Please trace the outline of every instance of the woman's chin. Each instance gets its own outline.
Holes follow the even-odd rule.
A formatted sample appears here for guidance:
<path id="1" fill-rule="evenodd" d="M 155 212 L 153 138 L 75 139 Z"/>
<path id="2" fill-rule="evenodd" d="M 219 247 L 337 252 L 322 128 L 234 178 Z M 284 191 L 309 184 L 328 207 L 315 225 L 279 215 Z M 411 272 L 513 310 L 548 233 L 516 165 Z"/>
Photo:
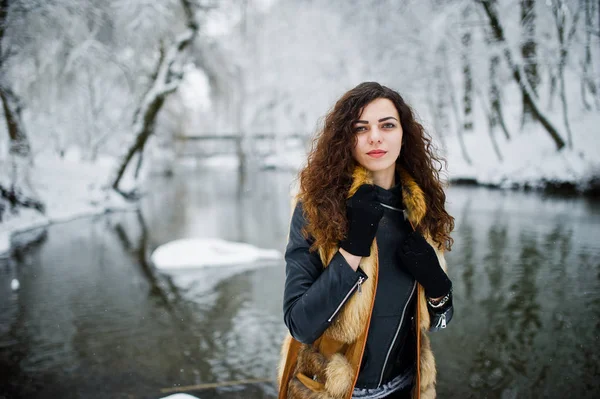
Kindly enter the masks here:
<path id="1" fill-rule="evenodd" d="M 395 168 L 395 167 L 394 163 L 390 164 L 386 162 L 387 163 L 379 162 L 370 162 L 362 164 L 361 164 L 363 167 L 372 173 L 375 173 L 385 171 L 391 168 Z"/>

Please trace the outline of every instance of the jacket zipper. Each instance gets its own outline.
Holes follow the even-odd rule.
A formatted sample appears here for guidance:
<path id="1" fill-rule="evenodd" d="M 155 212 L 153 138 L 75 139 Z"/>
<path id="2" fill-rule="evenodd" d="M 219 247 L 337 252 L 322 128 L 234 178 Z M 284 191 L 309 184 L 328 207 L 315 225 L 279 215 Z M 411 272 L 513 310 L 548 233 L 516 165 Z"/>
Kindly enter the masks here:
<path id="1" fill-rule="evenodd" d="M 361 286 L 365 279 L 363 276 L 360 276 L 358 280 L 352 287 L 350 290 L 343 299 L 342 301 L 328 320 L 330 323 L 333 319 L 335 317 L 342 307 L 347 301 L 352 293 L 357 289 L 358 289 L 358 294 L 362 292 Z"/>
<path id="2" fill-rule="evenodd" d="M 377 386 L 381 386 L 384 374 L 391 351 L 393 347 L 398 336 L 400 330 L 402 326 L 407 307 L 411 300 L 418 282 L 415 281 L 412 289 L 408 299 L 404 306 L 400 321 L 398 325 L 398 328 L 395 335 L 393 340 L 388 350 L 382 370 L 379 382 Z"/>
<path id="3" fill-rule="evenodd" d="M 443 329 L 446 328 L 447 324 L 446 317 L 446 313 L 442 313 L 444 314 L 441 314 L 436 326 L 434 327 Z"/>

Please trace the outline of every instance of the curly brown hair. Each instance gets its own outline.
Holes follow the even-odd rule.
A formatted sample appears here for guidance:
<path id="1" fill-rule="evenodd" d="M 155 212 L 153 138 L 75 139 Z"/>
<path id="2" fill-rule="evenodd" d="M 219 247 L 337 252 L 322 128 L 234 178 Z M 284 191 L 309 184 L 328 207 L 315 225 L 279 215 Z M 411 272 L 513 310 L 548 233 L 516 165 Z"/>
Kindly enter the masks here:
<path id="1" fill-rule="evenodd" d="M 426 215 L 416 228 L 422 233 L 428 233 L 440 249 L 450 250 L 453 243 L 450 234 L 454 227 L 454 218 L 447 213 L 445 206 L 446 197 L 440 179 L 440 173 L 447 162 L 435 153 L 431 138 L 420 123 L 415 120 L 412 109 L 396 91 L 374 82 L 364 82 L 344 94 L 325 117 L 324 122 L 313 141 L 306 165 L 299 173 L 300 189 L 298 199 L 302 201 L 304 213 L 308 223 L 305 229 L 305 234 L 313 236 L 314 242 L 311 249 L 334 246 L 343 239 L 347 231 L 346 207 L 345 201 L 352 182 L 352 175 L 357 163 L 352 155 L 352 150 L 356 144 L 356 134 L 352 128 L 353 124 L 359 117 L 364 107 L 376 99 L 383 98 L 391 100 L 398 111 L 403 132 L 403 141 L 401 154 L 396 162 L 396 171 L 403 169 L 409 173 L 424 193 L 427 207 Z"/>

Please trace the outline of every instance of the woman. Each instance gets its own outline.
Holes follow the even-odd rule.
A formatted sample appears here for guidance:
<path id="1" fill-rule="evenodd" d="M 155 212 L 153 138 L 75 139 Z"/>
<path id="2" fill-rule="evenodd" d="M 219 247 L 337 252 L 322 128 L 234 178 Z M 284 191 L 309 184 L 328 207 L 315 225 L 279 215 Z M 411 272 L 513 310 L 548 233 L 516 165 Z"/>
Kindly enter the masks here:
<path id="1" fill-rule="evenodd" d="M 397 92 L 373 82 L 367 82 L 359 85 L 342 96 L 330 112 L 300 175 L 300 190 L 291 221 L 289 240 L 286 252 L 286 277 L 283 308 L 285 323 L 290 333 L 284 342 L 279 370 L 279 399 L 316 398 L 435 398 L 435 364 L 426 331 L 444 328 L 453 315 L 451 283 L 445 272 L 444 250 L 450 250 L 453 219 L 444 209 L 445 197 L 434 162 L 442 165 L 431 149 L 431 141 L 420 124 L 414 120 L 412 111 Z"/>

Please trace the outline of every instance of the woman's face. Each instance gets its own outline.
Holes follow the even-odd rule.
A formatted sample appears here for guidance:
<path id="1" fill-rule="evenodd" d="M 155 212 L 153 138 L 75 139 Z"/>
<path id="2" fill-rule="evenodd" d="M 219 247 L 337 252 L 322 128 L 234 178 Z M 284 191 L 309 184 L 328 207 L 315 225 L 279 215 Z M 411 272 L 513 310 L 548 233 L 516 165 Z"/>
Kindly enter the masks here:
<path id="1" fill-rule="evenodd" d="M 395 168 L 395 163 L 400 154 L 402 143 L 403 131 L 401 126 L 398 111 L 391 100 L 384 98 L 379 98 L 365 106 L 357 121 L 353 125 L 353 130 L 357 137 L 357 141 L 352 153 L 355 160 L 361 165 L 372 172 L 391 171 L 392 175 Z"/>

